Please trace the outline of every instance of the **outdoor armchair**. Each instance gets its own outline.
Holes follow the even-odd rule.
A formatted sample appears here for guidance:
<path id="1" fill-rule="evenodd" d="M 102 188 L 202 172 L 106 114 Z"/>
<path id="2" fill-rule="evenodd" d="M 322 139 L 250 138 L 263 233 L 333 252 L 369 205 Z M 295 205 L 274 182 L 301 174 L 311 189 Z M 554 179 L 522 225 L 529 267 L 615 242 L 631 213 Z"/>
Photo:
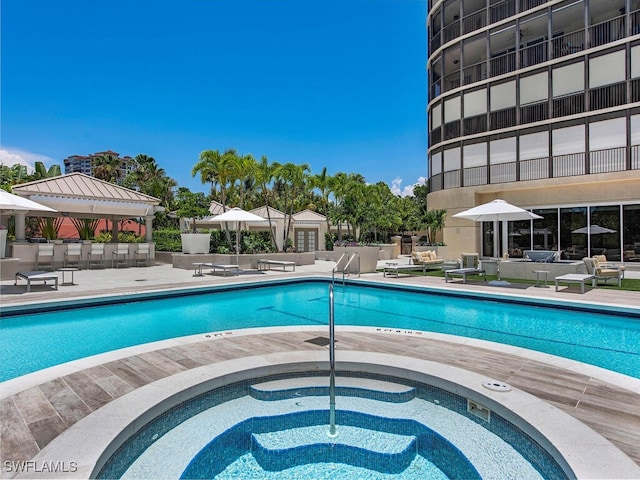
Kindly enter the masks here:
<path id="1" fill-rule="evenodd" d="M 603 268 L 598 260 L 592 257 L 585 257 L 583 260 L 585 264 L 588 275 L 593 275 L 596 283 L 602 280 L 606 285 L 609 280 L 617 280 L 618 284 L 618 287 L 621 287 L 621 281 L 623 277 L 623 273 L 620 269 Z"/>

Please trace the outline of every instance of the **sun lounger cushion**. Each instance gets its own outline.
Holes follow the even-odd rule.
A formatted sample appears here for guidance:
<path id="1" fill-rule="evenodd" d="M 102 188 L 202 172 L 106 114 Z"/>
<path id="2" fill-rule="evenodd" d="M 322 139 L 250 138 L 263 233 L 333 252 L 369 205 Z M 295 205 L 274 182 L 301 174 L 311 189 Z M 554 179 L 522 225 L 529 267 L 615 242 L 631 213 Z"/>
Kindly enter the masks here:
<path id="1" fill-rule="evenodd" d="M 412 252 L 412 262 L 417 265 L 422 264 L 439 264 L 444 262 L 444 258 L 438 258 L 436 252 L 431 250 L 428 250 L 423 252 Z"/>

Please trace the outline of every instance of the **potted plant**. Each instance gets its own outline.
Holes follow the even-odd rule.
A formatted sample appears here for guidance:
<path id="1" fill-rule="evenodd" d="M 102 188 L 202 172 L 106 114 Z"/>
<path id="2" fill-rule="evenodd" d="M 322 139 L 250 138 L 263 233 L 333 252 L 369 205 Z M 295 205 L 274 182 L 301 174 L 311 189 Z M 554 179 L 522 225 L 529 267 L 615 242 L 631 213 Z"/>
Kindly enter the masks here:
<path id="1" fill-rule="evenodd" d="M 192 231 L 181 233 L 182 249 L 182 253 L 191 254 L 198 254 L 209 253 L 210 245 L 210 234 L 206 233 L 198 233 L 196 227 L 196 219 L 204 216 L 209 213 L 207 201 L 203 193 L 194 193 L 183 187 L 177 191 L 177 201 L 178 207 L 176 214 L 181 218 L 191 218 L 193 221 L 193 227 Z"/>

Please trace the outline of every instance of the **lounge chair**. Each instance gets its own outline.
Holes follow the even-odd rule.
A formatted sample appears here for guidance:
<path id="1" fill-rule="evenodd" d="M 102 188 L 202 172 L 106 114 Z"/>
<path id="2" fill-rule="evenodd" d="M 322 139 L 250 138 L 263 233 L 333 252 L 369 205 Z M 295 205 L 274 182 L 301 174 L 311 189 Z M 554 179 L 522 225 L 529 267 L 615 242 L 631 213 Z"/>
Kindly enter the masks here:
<path id="1" fill-rule="evenodd" d="M 105 243 L 93 243 L 90 245 L 90 249 L 87 255 L 87 266 L 90 270 L 93 264 L 99 265 L 104 268 L 105 266 Z"/>
<path id="2" fill-rule="evenodd" d="M 14 285 L 18 285 L 18 279 L 22 279 L 26 280 L 27 284 L 27 292 L 30 292 L 32 282 L 37 281 L 43 282 L 45 286 L 48 280 L 56 282 L 54 287 L 57 291 L 58 287 L 58 275 L 53 273 L 40 270 L 24 272 L 17 272 L 15 275 L 15 280 Z"/>
<path id="3" fill-rule="evenodd" d="M 223 271 L 223 276 L 227 277 L 226 276 L 227 271 L 234 272 L 236 276 L 239 275 L 239 266 L 234 264 L 223 264 L 207 263 L 203 264 L 213 269 L 211 272 L 214 276 L 216 272 L 219 269 Z"/>
<path id="4" fill-rule="evenodd" d="M 78 268 L 82 268 L 82 243 L 67 243 L 67 249 L 64 254 L 64 267 L 67 268 L 69 267 L 71 262 L 74 262 Z"/>
<path id="5" fill-rule="evenodd" d="M 445 270 L 445 282 L 449 282 L 450 277 L 462 277 L 463 283 L 466 283 L 466 279 L 468 275 L 480 275 L 485 276 L 485 271 L 479 268 L 479 253 L 462 253 L 460 263 L 462 267 L 455 269 Z"/>
<path id="6" fill-rule="evenodd" d="M 292 271 L 295 271 L 295 262 L 293 261 L 276 260 L 268 259 L 258 259 L 257 262 L 257 270 L 270 270 L 272 266 L 276 266 L 281 267 L 283 271 L 286 271 L 286 267 L 292 267 Z"/>
<path id="7" fill-rule="evenodd" d="M 41 268 L 43 263 L 47 263 L 51 271 L 55 270 L 54 269 L 54 244 L 38 244 L 38 251 L 36 252 L 36 256 L 35 269 L 38 270 Z"/>
<path id="8" fill-rule="evenodd" d="M 621 287 L 621 281 L 623 277 L 623 273 L 620 269 L 604 268 L 596 258 L 585 257 L 583 260 L 585 264 L 588 275 L 592 275 L 594 278 L 594 288 L 601 279 L 607 284 L 608 280 L 617 280 L 618 284 L 618 287 Z"/>

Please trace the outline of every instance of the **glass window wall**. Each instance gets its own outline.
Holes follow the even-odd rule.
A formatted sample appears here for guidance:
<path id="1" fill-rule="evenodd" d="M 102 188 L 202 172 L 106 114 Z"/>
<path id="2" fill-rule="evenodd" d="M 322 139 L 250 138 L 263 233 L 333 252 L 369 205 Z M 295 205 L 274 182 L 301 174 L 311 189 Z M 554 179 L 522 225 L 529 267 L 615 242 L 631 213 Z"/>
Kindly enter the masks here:
<path id="1" fill-rule="evenodd" d="M 590 208 L 590 224 L 588 230 L 589 250 L 589 256 L 598 255 L 605 255 L 608 261 L 621 261 L 620 238 L 620 205 L 611 205 L 609 206 L 598 206 Z"/>
<path id="2" fill-rule="evenodd" d="M 588 255 L 588 237 L 587 233 L 581 233 L 583 228 L 587 227 L 587 207 L 575 207 L 571 208 L 560 208 L 560 249 L 564 251 L 567 258 L 573 260 L 580 260 Z"/>
<path id="3" fill-rule="evenodd" d="M 622 210 L 623 212 L 623 232 L 624 244 L 623 248 L 624 260 L 626 262 L 640 262 L 640 204 L 636 204 L 634 205 L 624 205 Z"/>

